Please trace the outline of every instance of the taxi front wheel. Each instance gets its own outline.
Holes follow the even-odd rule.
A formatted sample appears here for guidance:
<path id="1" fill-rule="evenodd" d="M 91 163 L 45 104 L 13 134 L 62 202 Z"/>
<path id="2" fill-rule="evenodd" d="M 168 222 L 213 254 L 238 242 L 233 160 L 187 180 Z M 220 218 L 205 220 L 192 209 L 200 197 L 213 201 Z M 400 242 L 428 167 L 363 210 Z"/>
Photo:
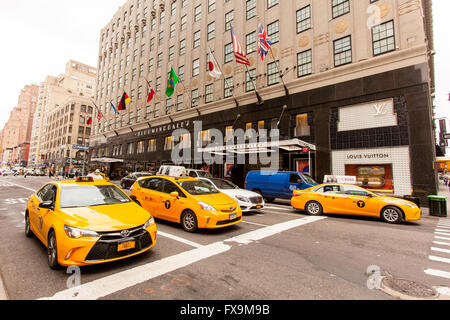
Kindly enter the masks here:
<path id="1" fill-rule="evenodd" d="M 184 230 L 191 233 L 197 231 L 198 227 L 198 224 L 197 219 L 195 213 L 189 210 L 185 212 L 184 212 L 181 219 L 181 223 Z"/>
<path id="2" fill-rule="evenodd" d="M 316 201 L 311 201 L 307 203 L 305 207 L 306 210 L 309 215 L 317 216 L 322 214 L 323 213 L 323 209 L 320 203 Z"/>
<path id="3" fill-rule="evenodd" d="M 30 227 L 30 221 L 29 214 L 27 211 L 25 214 L 25 236 L 29 238 L 32 237 L 33 234 Z"/>
<path id="4" fill-rule="evenodd" d="M 57 256 L 57 246 L 56 237 L 54 232 L 53 230 L 49 233 L 48 240 L 48 247 L 47 251 L 48 259 L 48 264 L 50 268 L 55 270 L 60 268 L 58 267 L 60 267 L 58 263 Z"/>
<path id="5" fill-rule="evenodd" d="M 399 223 L 402 219 L 402 212 L 396 207 L 392 206 L 388 206 L 383 209 L 381 213 L 381 216 L 384 221 L 388 223 L 394 223 L 392 224 Z"/>

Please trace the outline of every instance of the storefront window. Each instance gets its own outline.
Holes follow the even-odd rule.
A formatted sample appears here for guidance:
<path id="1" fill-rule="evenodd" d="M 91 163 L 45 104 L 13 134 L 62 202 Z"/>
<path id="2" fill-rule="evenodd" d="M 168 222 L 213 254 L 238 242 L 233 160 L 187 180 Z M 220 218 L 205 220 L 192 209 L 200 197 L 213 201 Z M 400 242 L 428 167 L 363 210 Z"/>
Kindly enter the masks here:
<path id="1" fill-rule="evenodd" d="M 374 190 L 378 190 L 384 192 L 393 192 L 394 190 L 392 171 L 392 164 L 384 164 L 380 165 L 345 165 L 345 171 L 347 176 L 356 176 L 358 185 L 364 188 Z"/>

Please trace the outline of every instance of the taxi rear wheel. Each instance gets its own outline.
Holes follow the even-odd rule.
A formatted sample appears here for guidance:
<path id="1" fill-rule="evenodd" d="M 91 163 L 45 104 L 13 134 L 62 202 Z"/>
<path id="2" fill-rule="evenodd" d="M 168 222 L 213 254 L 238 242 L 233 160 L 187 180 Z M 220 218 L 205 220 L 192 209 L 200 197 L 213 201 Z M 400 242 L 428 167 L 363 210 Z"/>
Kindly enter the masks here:
<path id="1" fill-rule="evenodd" d="M 317 216 L 322 214 L 323 213 L 323 209 L 320 203 L 316 201 L 311 201 L 306 204 L 305 209 L 309 215 Z"/>
<path id="2" fill-rule="evenodd" d="M 184 212 L 181 219 L 181 223 L 184 230 L 191 233 L 197 231 L 198 227 L 198 224 L 197 219 L 195 213 L 189 210 L 185 212 Z"/>
<path id="3" fill-rule="evenodd" d="M 59 269 L 60 266 L 59 266 L 57 258 L 57 243 L 55 234 L 53 230 L 49 232 L 48 241 L 48 246 L 47 250 L 48 262 L 49 267 L 54 270 Z"/>
<path id="4" fill-rule="evenodd" d="M 402 218 L 402 214 L 401 210 L 396 207 L 392 206 L 388 206 L 383 209 L 381 213 L 381 216 L 384 221 L 388 223 L 393 223 L 393 224 L 401 222 Z"/>

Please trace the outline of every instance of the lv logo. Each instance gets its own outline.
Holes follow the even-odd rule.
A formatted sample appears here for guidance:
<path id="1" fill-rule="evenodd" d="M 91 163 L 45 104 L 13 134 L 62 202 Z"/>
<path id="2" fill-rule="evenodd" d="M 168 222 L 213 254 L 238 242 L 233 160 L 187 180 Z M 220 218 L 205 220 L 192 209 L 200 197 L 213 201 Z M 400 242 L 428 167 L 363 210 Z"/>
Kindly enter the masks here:
<path id="1" fill-rule="evenodd" d="M 384 104 L 376 104 L 374 105 L 375 111 L 375 116 L 378 116 L 387 114 L 386 109 L 385 111 L 385 107 L 386 105 Z"/>

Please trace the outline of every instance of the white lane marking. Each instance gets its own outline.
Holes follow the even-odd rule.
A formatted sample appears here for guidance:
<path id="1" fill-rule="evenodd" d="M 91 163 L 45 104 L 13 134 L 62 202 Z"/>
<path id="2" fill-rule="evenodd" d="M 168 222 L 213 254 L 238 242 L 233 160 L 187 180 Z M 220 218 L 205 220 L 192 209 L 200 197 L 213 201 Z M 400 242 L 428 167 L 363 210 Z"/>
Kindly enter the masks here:
<path id="1" fill-rule="evenodd" d="M 158 230 L 157 233 L 160 236 L 162 236 L 188 245 L 194 247 L 198 248 L 204 246 L 202 245 L 191 241 L 174 235 Z"/>
<path id="2" fill-rule="evenodd" d="M 20 187 L 30 191 L 34 192 L 37 190 L 29 188 L 21 185 L 10 182 L 9 182 L 11 185 Z"/>
<path id="3" fill-rule="evenodd" d="M 435 232 L 450 232 L 450 228 L 448 229 L 441 229 L 437 228 L 436 230 L 435 228 Z"/>
<path id="4" fill-rule="evenodd" d="M 447 231 L 450 229 L 450 226 L 446 226 L 438 225 L 437 228 L 442 228 Z"/>
<path id="5" fill-rule="evenodd" d="M 450 260 L 449 258 L 445 258 L 437 256 L 434 256 L 430 255 L 429 258 L 430 260 L 435 261 L 442 262 L 450 264 Z"/>
<path id="6" fill-rule="evenodd" d="M 434 233 L 439 235 L 450 236 L 450 233 L 448 232 L 437 232 L 435 231 Z"/>
<path id="7" fill-rule="evenodd" d="M 435 247 L 431 247 L 431 248 L 432 251 L 436 251 L 450 254 L 450 250 L 448 249 L 439 248 Z"/>
<path id="8" fill-rule="evenodd" d="M 292 211 L 294 209 L 291 207 L 284 208 L 282 207 L 277 207 L 269 206 L 265 206 L 264 209 L 279 209 L 288 211 Z"/>
<path id="9" fill-rule="evenodd" d="M 244 223 L 255 225 L 260 226 L 267 227 L 268 225 L 257 223 L 246 221 L 241 221 Z"/>
<path id="10" fill-rule="evenodd" d="M 426 274 L 436 276 L 445 278 L 450 279 L 450 272 L 443 271 L 435 269 L 427 269 L 423 271 L 426 273 Z"/>
<path id="11" fill-rule="evenodd" d="M 450 246 L 450 243 L 446 242 L 437 241 L 433 241 L 434 244 L 443 245 Z"/>
<path id="12" fill-rule="evenodd" d="M 449 240 L 450 240 L 450 237 L 435 236 L 436 239 Z"/>
<path id="13" fill-rule="evenodd" d="M 116 292 L 136 285 L 162 275 L 187 266 L 201 260 L 226 252 L 233 247 L 225 242 L 231 242 L 248 243 L 309 223 L 317 221 L 327 217 L 307 217 L 295 220 L 268 227 L 262 228 L 256 232 L 254 231 L 223 241 L 204 246 L 156 261 L 92 281 L 73 288 L 68 289 L 58 292 L 54 296 L 40 299 L 70 300 L 74 299 L 79 300 L 92 300 L 107 296 Z"/>

